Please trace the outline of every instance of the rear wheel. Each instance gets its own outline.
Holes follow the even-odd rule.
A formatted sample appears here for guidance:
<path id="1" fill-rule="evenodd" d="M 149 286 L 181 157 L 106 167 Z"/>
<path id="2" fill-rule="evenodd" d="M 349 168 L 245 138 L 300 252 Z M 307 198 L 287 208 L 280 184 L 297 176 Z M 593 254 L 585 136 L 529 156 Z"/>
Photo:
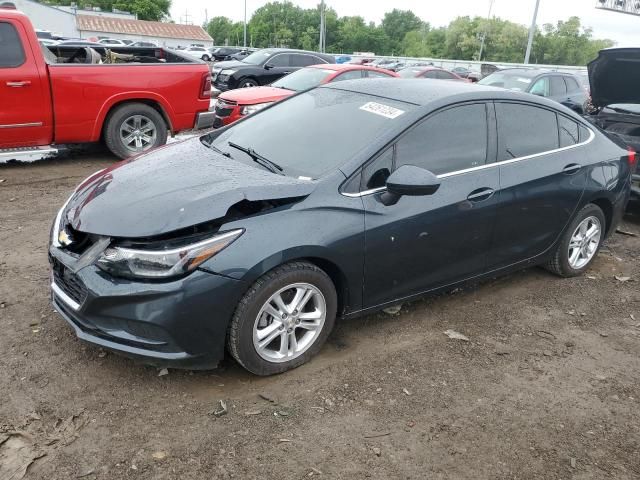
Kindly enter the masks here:
<path id="1" fill-rule="evenodd" d="M 166 143 L 167 139 L 167 126 L 165 120 L 153 107 L 140 103 L 129 103 L 116 108 L 107 118 L 104 136 L 106 145 L 112 153 L 123 159 L 146 151 Z"/>
<path id="2" fill-rule="evenodd" d="M 211 59 L 211 57 L 206 54 L 201 57 L 203 61 L 209 62 Z"/>
<path id="3" fill-rule="evenodd" d="M 289 370 L 305 363 L 319 351 L 326 340 L 334 325 L 337 305 L 337 297 L 334 285 L 326 273 L 314 265 L 306 262 L 293 262 L 278 267 L 257 280 L 239 303 L 229 328 L 228 341 L 228 348 L 233 357 L 246 369 L 257 375 L 271 375 Z"/>
<path id="4" fill-rule="evenodd" d="M 580 211 L 564 234 L 556 249 L 552 258 L 545 267 L 549 270 L 562 277 L 571 277 L 580 275 L 589 267 L 596 255 L 604 239 L 606 224 L 606 220 L 603 212 L 597 205 L 588 204 Z"/>

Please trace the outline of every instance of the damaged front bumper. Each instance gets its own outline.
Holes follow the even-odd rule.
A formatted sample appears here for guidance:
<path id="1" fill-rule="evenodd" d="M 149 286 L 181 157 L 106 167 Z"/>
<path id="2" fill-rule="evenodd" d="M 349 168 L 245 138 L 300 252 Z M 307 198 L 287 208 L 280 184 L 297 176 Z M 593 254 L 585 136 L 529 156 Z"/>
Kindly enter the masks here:
<path id="1" fill-rule="evenodd" d="M 49 251 L 52 268 L 52 302 L 54 307 L 73 328 L 80 339 L 151 365 L 178 368 L 201 369 L 215 368 L 224 356 L 224 352 L 227 327 L 240 296 L 244 291 L 240 281 L 200 270 L 180 279 L 169 282 L 149 282 L 115 279 L 91 264 L 75 273 L 69 267 L 76 259 L 53 246 Z"/>

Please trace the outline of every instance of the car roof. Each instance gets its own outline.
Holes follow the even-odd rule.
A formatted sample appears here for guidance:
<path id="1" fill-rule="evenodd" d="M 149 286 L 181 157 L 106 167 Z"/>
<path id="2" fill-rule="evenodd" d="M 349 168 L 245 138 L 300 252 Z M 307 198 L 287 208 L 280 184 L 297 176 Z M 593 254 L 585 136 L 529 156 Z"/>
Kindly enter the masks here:
<path id="1" fill-rule="evenodd" d="M 321 69 L 338 71 L 361 70 L 366 70 L 382 72 L 387 73 L 394 73 L 387 70 L 368 65 L 350 64 L 344 63 L 346 64 L 324 64 L 312 65 L 305 68 L 314 68 Z"/>
<path id="2" fill-rule="evenodd" d="M 574 75 L 573 73 L 554 70 L 545 69 L 537 68 L 510 68 L 508 69 L 501 69 L 492 73 L 511 73 L 530 78 L 545 74 L 567 75 L 571 76 Z"/>
<path id="3" fill-rule="evenodd" d="M 380 97 L 421 106 L 426 106 L 437 103 L 444 99 L 453 100 L 453 97 L 459 97 L 459 101 L 468 101 L 484 99 L 509 99 L 537 103 L 557 109 L 558 104 L 543 98 L 524 93 L 507 90 L 500 88 L 464 82 L 451 82 L 429 79 L 395 79 L 382 79 L 350 80 L 326 85 L 319 87 L 336 89 Z"/>

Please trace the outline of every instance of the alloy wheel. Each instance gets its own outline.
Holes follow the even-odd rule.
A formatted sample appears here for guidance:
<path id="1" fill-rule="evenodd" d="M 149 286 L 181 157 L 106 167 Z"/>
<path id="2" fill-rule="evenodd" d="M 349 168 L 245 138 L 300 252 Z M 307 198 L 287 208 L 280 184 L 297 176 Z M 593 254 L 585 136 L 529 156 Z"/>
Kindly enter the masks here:
<path id="1" fill-rule="evenodd" d="M 575 270 L 579 270 L 586 266 L 593 258 L 599 246 L 602 233 L 600 220 L 594 216 L 589 216 L 580 223 L 574 232 L 570 240 L 568 250 L 568 261 L 570 266 Z"/>
<path id="2" fill-rule="evenodd" d="M 136 152 L 141 152 L 149 149 L 154 146 L 157 138 L 157 129 L 152 120 L 144 115 L 132 115 L 124 120 L 120 128 L 120 139 L 122 143 L 129 151 Z"/>
<path id="3" fill-rule="evenodd" d="M 255 321 L 253 331 L 253 344 L 259 356 L 268 361 L 276 363 L 287 362 L 300 356 L 311 347 L 320 335 L 325 323 L 327 308 L 325 297 L 317 287 L 308 283 L 295 283 L 282 288 L 272 295 L 262 307 Z"/>

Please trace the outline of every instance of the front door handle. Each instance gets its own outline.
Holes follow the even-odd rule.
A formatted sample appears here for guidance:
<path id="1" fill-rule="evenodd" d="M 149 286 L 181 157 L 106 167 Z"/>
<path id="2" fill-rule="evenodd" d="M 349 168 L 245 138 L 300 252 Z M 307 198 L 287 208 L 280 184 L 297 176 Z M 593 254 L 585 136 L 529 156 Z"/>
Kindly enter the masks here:
<path id="1" fill-rule="evenodd" d="M 9 87 L 18 88 L 22 87 L 29 86 L 31 85 L 31 81 L 26 80 L 24 81 L 7 81 L 6 84 Z"/>
<path id="2" fill-rule="evenodd" d="M 582 167 L 581 165 L 577 164 L 569 164 L 563 168 L 563 173 L 568 175 L 572 175 L 577 173 Z"/>
<path id="3" fill-rule="evenodd" d="M 284 71 L 283 74 L 287 75 L 293 72 L 289 71 Z"/>
<path id="4" fill-rule="evenodd" d="M 481 188 L 475 190 L 468 195 L 467 200 L 475 203 L 487 200 L 493 196 L 494 190 L 490 188 Z"/>

